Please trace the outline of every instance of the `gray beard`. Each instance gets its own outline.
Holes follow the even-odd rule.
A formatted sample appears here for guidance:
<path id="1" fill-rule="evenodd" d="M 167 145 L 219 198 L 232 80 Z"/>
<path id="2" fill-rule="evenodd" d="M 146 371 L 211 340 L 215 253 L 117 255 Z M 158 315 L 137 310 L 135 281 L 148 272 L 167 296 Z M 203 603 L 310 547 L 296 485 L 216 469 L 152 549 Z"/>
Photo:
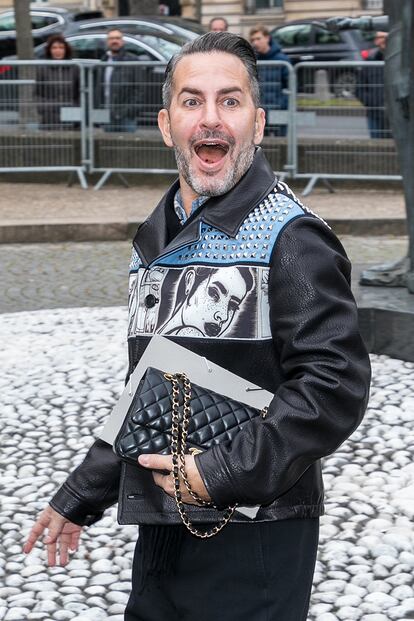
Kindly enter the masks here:
<path id="1" fill-rule="evenodd" d="M 224 178 L 220 181 L 215 181 L 213 174 L 210 183 L 205 180 L 199 180 L 190 165 L 190 162 L 184 151 L 174 144 L 174 149 L 178 171 L 195 193 L 201 196 L 207 196 L 212 197 L 224 194 L 233 188 L 250 167 L 253 161 L 256 147 L 252 144 L 240 151 L 234 163 L 229 169 Z"/>

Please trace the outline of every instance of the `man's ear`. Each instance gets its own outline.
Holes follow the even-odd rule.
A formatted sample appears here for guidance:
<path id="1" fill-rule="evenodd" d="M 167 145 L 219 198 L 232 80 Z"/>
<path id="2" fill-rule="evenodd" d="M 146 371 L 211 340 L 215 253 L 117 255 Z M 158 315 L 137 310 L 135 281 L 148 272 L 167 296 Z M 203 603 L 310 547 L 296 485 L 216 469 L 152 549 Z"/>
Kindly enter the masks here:
<path id="1" fill-rule="evenodd" d="M 265 112 L 263 108 L 257 108 L 256 113 L 255 125 L 254 138 L 254 144 L 259 145 L 262 141 L 263 138 L 266 119 Z"/>
<path id="2" fill-rule="evenodd" d="M 164 108 L 159 111 L 158 116 L 158 125 L 164 141 L 165 145 L 169 147 L 173 147 L 173 143 L 171 138 L 170 125 L 169 113 L 167 109 Z"/>

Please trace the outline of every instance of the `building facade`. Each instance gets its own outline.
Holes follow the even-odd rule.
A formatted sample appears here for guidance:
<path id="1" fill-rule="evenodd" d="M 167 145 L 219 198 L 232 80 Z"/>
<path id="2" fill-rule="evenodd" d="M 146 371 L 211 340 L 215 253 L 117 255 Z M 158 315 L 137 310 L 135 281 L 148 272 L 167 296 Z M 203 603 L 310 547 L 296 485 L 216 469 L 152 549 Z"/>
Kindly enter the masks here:
<path id="1" fill-rule="evenodd" d="M 351 16 L 382 14 L 383 0 L 181 0 L 182 17 L 193 19 L 201 18 L 201 22 L 207 26 L 211 18 L 215 16 L 225 17 L 229 23 L 231 31 L 247 36 L 251 26 L 260 23 L 270 27 L 295 19 L 326 17 L 338 15 Z M 118 15 L 120 0 L 60 0 L 52 2 L 38 0 L 34 6 L 60 6 L 75 10 L 86 9 L 101 9 L 108 15 Z M 0 0 L 0 11 L 11 8 L 14 3 L 10 0 Z M 163 0 L 163 4 L 168 4 L 168 0 Z"/>
<path id="2" fill-rule="evenodd" d="M 383 4 L 382 0 L 181 0 L 183 17 L 194 18 L 197 14 L 197 10 L 201 12 L 201 22 L 207 26 L 211 18 L 215 16 L 224 16 L 229 23 L 231 31 L 247 36 L 250 28 L 258 22 L 270 27 L 292 20 L 307 18 L 315 18 L 334 16 L 346 16 L 375 15 L 382 14 Z M 197 2 L 201 2 L 201 6 L 197 6 Z"/>

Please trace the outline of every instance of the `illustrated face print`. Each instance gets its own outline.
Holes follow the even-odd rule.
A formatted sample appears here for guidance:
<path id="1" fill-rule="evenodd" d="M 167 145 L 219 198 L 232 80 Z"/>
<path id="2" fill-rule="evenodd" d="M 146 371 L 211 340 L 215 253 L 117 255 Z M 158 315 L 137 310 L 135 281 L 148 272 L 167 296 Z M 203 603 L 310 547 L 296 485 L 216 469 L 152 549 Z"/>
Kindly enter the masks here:
<path id="1" fill-rule="evenodd" d="M 247 293 L 247 285 L 238 268 L 228 267 L 213 273 L 199 284 L 195 290 L 191 292 L 194 281 L 194 271 L 190 270 L 186 277 L 186 292 L 188 296 L 184 303 L 181 313 L 182 325 L 191 328 L 194 332 L 198 332 L 209 337 L 216 337 L 224 333 L 229 326 Z"/>

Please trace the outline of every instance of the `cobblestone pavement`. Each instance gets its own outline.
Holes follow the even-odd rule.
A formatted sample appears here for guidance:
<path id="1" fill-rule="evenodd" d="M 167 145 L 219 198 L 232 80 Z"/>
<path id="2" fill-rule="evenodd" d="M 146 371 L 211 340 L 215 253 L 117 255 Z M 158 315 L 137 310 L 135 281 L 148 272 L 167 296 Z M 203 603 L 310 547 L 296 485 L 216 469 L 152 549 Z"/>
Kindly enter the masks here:
<path id="1" fill-rule="evenodd" d="M 13 244 L 0 246 L 0 312 L 8 312 L 54 308 L 125 305 L 127 300 L 127 273 L 130 255 L 130 242 L 84 242 L 78 243 L 44 244 Z M 404 255 L 406 248 L 406 238 L 364 237 L 343 237 L 342 240 L 352 261 L 356 263 L 372 263 L 399 258 Z"/>
<path id="2" fill-rule="evenodd" d="M 84 531 L 80 548 L 66 568 L 45 566 L 45 554 L 40 545 L 27 557 L 22 554 L 21 546 L 35 517 L 70 470 L 80 462 L 121 389 L 126 366 L 125 348 L 126 308 L 69 309 L 7 314 L 0 315 L 0 422 L 3 461 L 0 465 L 0 621 L 121 621 L 130 586 L 130 570 L 137 532 L 136 527 L 117 525 L 115 508 L 108 510 L 101 521 Z M 372 356 L 374 378 L 369 409 L 362 424 L 349 440 L 324 462 L 327 514 L 322 518 L 320 544 L 308 621 L 407 621 L 414 618 L 414 533 L 412 527 L 414 516 L 414 431 L 413 408 L 414 365 L 382 356 Z"/>

